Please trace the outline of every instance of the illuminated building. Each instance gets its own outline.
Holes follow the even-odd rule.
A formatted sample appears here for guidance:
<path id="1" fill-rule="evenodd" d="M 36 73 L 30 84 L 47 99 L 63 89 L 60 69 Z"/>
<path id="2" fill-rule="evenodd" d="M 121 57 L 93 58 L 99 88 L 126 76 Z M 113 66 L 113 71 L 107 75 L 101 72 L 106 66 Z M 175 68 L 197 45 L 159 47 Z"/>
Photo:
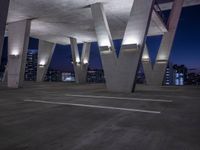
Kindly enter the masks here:
<path id="1" fill-rule="evenodd" d="M 35 50 L 29 50 L 27 54 L 27 60 L 25 69 L 24 80 L 27 81 L 34 81 L 36 80 L 37 70 L 37 51 Z"/>

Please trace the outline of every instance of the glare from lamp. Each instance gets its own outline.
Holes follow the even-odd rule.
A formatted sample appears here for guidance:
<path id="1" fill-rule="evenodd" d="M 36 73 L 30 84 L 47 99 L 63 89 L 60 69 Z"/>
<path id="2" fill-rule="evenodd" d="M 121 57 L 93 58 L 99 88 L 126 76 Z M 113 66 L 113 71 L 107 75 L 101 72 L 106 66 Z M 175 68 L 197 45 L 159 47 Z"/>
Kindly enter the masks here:
<path id="1" fill-rule="evenodd" d="M 143 54 L 142 59 L 145 60 L 149 59 L 149 56 L 148 55 L 144 55 Z"/>
<path id="2" fill-rule="evenodd" d="M 20 55 L 19 54 L 19 51 L 17 50 L 13 50 L 11 53 L 11 55 L 16 56 Z"/>
<path id="3" fill-rule="evenodd" d="M 45 66 L 45 60 L 41 60 L 39 64 L 41 66 Z"/>
<path id="4" fill-rule="evenodd" d="M 76 59 L 76 63 L 80 63 L 80 58 L 77 57 Z"/>
<path id="5" fill-rule="evenodd" d="M 132 38 L 124 38 L 123 43 L 123 45 L 127 45 L 134 44 L 138 45 L 139 40 L 138 42 L 137 38 L 130 37 Z"/>
<path id="6" fill-rule="evenodd" d="M 88 64 L 88 60 L 86 59 L 84 59 L 83 62 L 83 64 Z"/>
<path id="7" fill-rule="evenodd" d="M 102 47 L 102 46 L 106 46 L 111 47 L 111 44 L 109 40 L 101 40 L 99 45 Z"/>
<path id="8" fill-rule="evenodd" d="M 159 55 L 158 54 L 157 60 L 167 60 L 167 56 L 163 54 Z"/>

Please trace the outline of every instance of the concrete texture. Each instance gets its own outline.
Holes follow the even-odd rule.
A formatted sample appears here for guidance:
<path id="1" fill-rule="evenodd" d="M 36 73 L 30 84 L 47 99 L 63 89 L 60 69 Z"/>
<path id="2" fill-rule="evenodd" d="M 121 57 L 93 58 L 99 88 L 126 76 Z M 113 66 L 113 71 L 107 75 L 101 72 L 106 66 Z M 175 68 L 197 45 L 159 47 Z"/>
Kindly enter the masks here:
<path id="1" fill-rule="evenodd" d="M 5 68 L 5 72 L 4 70 L 2 81 L 3 83 L 7 83 L 8 75 L 8 68 L 6 64 Z"/>
<path id="2" fill-rule="evenodd" d="M 161 3 L 162 0 L 158 0 L 160 1 L 160 8 L 163 10 L 168 10 L 172 8 L 173 2 L 175 0 L 163 0 L 163 3 L 162 1 Z M 186 7 L 198 5 L 200 4 L 200 1 L 198 0 L 191 0 L 193 1 L 188 0 L 184 0 L 183 7 Z"/>
<path id="3" fill-rule="evenodd" d="M 4 39 L 5 32 L 6 26 L 7 17 L 8 13 L 9 5 L 10 0 L 1 0 L 0 3 L 0 65 L 1 65 L 2 49 L 3 49 Z"/>
<path id="4" fill-rule="evenodd" d="M 168 62 L 169 61 L 158 62 L 154 65 L 149 62 L 143 61 L 142 63 L 145 76 L 146 84 L 148 85 L 157 86 L 161 86 L 163 85 L 163 81 L 165 76 L 166 69 Z"/>
<path id="5" fill-rule="evenodd" d="M 98 43 L 103 67 L 106 81 L 106 84 L 109 91 L 130 92 L 134 91 L 135 79 L 136 73 L 139 67 L 138 66 L 141 59 L 142 54 L 146 36 L 148 31 L 152 14 L 154 1 L 150 0 L 147 3 L 146 0 L 135 0 L 134 2 L 126 29 L 124 33 L 121 50 L 118 58 L 117 58 L 110 30 L 104 9 L 102 4 L 98 3 L 91 5 L 92 14 L 93 16 Z M 129 69 L 130 65 L 132 69 Z"/>
<path id="6" fill-rule="evenodd" d="M 155 64 L 152 64 L 150 56 L 148 52 L 148 49 L 146 45 L 144 51 L 143 53 L 142 62 L 146 79 L 147 84 L 150 85 L 156 85 L 160 86 L 163 84 L 163 80 L 165 75 L 166 69 L 170 55 L 174 40 L 176 32 L 180 17 L 184 0 L 175 0 L 173 4 L 173 6 L 170 15 L 167 26 L 168 30 L 168 32 L 164 33 L 159 50 L 157 55 Z"/>
<path id="7" fill-rule="evenodd" d="M 89 63 L 90 51 L 91 43 L 87 42 L 86 44 L 86 41 L 83 45 L 83 49 L 81 54 L 81 58 L 78 50 L 77 40 L 74 38 L 70 38 L 71 44 L 72 59 L 73 63 L 72 61 L 74 67 L 75 77 L 77 83 L 86 83 L 87 81 L 87 74 Z"/>
<path id="8" fill-rule="evenodd" d="M 92 19 L 92 15 L 90 9 L 88 6 L 97 2 L 103 3 L 105 8 L 106 13 L 110 21 L 109 22 L 110 27 L 112 36 L 115 39 L 119 39 L 123 37 L 124 33 L 129 17 L 133 1 L 134 0 L 72 0 L 24 0 L 11 0 L 11 2 L 9 10 L 8 23 L 15 22 L 21 20 L 28 19 L 26 18 L 32 19 L 31 36 L 37 38 L 54 43 L 65 44 L 69 44 L 70 42 L 68 37 L 72 37 L 77 38 L 79 42 L 98 41 L 96 39 L 94 27 Z M 150 35 L 161 33 L 160 29 L 152 20 L 151 27 L 152 27 Z M 185 0 L 185 5 L 195 5 L 200 4 L 200 0 Z M 170 2 L 167 0 L 159 0 L 165 9 L 171 8 L 171 3 L 166 4 L 162 2 Z"/>
<path id="9" fill-rule="evenodd" d="M 177 150 L 181 149 L 190 150 L 200 150 L 200 145 L 199 141 L 200 137 L 200 114 L 199 87 L 163 87 L 155 89 L 149 87 L 147 92 L 143 86 L 138 86 L 135 94 L 127 94 L 106 92 L 105 85 L 98 84 L 84 85 L 57 83 L 31 83 L 25 83 L 24 88 L 13 90 L 0 86 L 0 134 L 0 149 L 3 150 L 89 150 L 143 150 Z M 52 102 L 75 103 L 98 105 L 117 107 L 144 109 L 160 111 L 162 114 L 153 114 L 115 110 L 91 108 L 62 105 L 37 103 L 31 102 L 25 102 L 26 99 L 33 100 L 40 100 Z M 136 101 L 130 100 L 84 98 L 70 97 L 65 94 L 80 94 L 122 97 L 141 98 L 164 99 L 172 100 L 173 103 Z"/>
<path id="10" fill-rule="evenodd" d="M 51 61 L 55 48 L 56 45 L 53 43 L 48 42 L 40 40 L 39 41 L 38 57 L 37 73 L 37 82 L 41 82 L 44 81 L 45 76 L 49 67 L 49 65 Z"/>
<path id="11" fill-rule="evenodd" d="M 26 61 L 28 46 L 29 41 L 30 25 L 30 20 L 25 20 L 17 22 L 13 23 L 10 23 L 8 26 L 9 31 L 8 34 L 8 77 L 8 87 L 17 88 L 22 86 L 24 78 L 24 76 Z"/>

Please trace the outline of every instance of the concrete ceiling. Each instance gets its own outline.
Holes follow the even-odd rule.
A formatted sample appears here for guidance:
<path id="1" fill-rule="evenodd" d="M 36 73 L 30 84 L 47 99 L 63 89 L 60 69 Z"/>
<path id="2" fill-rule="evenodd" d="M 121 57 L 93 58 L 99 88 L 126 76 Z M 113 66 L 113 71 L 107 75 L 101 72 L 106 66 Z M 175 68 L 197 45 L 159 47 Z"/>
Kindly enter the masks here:
<path id="1" fill-rule="evenodd" d="M 132 5 L 133 0 L 11 0 L 7 22 L 9 23 L 25 19 L 32 19 L 31 32 L 31 36 L 37 38 L 48 41 L 61 44 L 68 44 L 69 42 L 68 37 L 72 37 L 77 38 L 78 42 L 96 41 L 96 37 L 92 17 L 91 10 L 87 6 L 97 2 L 101 2 L 103 3 L 110 27 L 111 32 L 114 39 L 122 38 L 128 20 Z M 170 9 L 171 5 L 170 0 L 158 0 L 162 9 Z M 200 4 L 200 0 L 185 0 L 185 5 L 187 6 Z M 149 32 L 153 31 L 157 29 L 155 24 L 152 20 L 151 24 L 151 28 Z"/>

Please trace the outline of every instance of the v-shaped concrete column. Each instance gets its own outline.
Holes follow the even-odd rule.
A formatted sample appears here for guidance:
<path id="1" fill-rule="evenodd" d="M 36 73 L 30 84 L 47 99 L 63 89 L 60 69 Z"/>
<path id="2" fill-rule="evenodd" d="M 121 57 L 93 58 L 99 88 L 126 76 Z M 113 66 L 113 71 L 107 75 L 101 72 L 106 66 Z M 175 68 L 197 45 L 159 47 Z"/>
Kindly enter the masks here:
<path id="1" fill-rule="evenodd" d="M 10 0 L 0 0 L 0 66 L 1 64 L 2 50 L 3 50 L 4 38 L 5 31 L 7 18 L 9 5 Z"/>
<path id="2" fill-rule="evenodd" d="M 163 83 L 164 78 L 168 61 L 173 43 L 176 32 L 176 31 L 181 13 L 182 8 L 184 0 L 175 0 L 173 4 L 173 5 L 168 22 L 167 27 L 168 25 L 168 32 L 164 33 L 158 53 L 155 64 L 153 65 L 151 62 L 150 56 L 149 55 L 147 46 L 145 46 L 145 47 L 142 60 L 146 81 L 148 85 L 152 85 L 161 86 Z"/>
<path id="3" fill-rule="evenodd" d="M 90 49 L 91 43 L 86 43 L 86 41 L 83 45 L 83 48 L 81 58 L 80 57 L 78 49 L 77 40 L 74 38 L 70 38 L 71 46 L 72 56 L 74 69 L 76 82 L 79 83 L 86 83 L 87 79 L 88 63 L 89 63 Z"/>
<path id="4" fill-rule="evenodd" d="M 96 33 L 100 50 L 101 58 L 103 66 L 106 82 L 107 89 L 111 91 L 128 92 L 133 92 L 135 88 L 135 81 L 136 75 L 141 58 L 144 46 L 145 38 L 147 34 L 153 9 L 154 0 L 134 0 L 130 16 L 125 32 L 122 44 L 120 54 L 118 59 L 116 53 L 111 35 L 105 13 L 102 4 L 98 3 L 91 5 L 91 8 L 95 26 Z"/>
<path id="5" fill-rule="evenodd" d="M 7 83 L 7 79 L 8 75 L 7 76 L 8 72 L 8 68 L 6 64 L 5 69 L 2 80 L 3 83 Z"/>
<path id="6" fill-rule="evenodd" d="M 30 29 L 31 21 L 29 20 L 24 20 L 22 21 L 16 22 L 8 24 L 8 87 L 15 88 L 22 87 L 22 86 L 24 79 L 24 75 L 26 62 L 27 52 L 29 40 Z"/>
<path id="7" fill-rule="evenodd" d="M 56 44 L 45 41 L 39 40 L 38 58 L 37 73 L 37 82 L 41 82 L 45 80 L 44 79 L 48 69 L 50 63 L 55 49 Z"/>

